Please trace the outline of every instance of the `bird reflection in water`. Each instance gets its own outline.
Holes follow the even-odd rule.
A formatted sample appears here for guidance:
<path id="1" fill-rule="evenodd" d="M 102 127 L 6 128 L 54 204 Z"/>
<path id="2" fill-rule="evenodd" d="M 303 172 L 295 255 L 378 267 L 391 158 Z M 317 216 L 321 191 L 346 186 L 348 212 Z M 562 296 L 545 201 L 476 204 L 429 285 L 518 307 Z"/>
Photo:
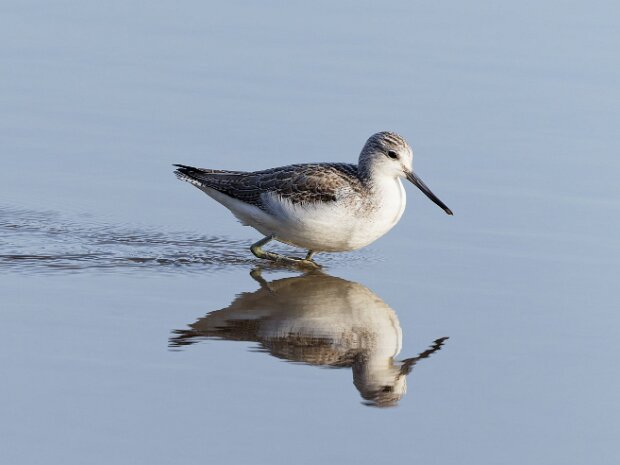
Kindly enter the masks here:
<path id="1" fill-rule="evenodd" d="M 212 312 L 190 325 L 188 329 L 174 331 L 175 336 L 170 339 L 170 346 L 178 348 L 208 338 L 258 342 L 261 348 L 272 355 L 288 361 L 333 368 L 352 368 L 354 384 L 364 399 L 366 405 L 384 407 L 396 405 L 406 392 L 406 378 L 416 363 L 439 350 L 448 338 L 444 337 L 435 340 L 429 348 L 415 357 L 396 361 L 402 345 L 402 332 L 397 315 L 383 300 L 363 285 L 314 271 L 302 275 L 267 282 L 261 275 L 260 268 L 250 274 L 260 285 L 260 289 L 251 293 L 242 293 L 226 308 Z"/>

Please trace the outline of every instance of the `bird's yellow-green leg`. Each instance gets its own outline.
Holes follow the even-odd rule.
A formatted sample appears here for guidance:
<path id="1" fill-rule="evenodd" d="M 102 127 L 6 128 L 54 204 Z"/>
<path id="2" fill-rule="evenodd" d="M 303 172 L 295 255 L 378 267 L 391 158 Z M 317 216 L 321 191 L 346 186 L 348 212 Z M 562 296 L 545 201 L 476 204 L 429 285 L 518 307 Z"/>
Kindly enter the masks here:
<path id="1" fill-rule="evenodd" d="M 279 254 L 263 250 L 262 247 L 271 241 L 277 238 L 274 234 L 263 238 L 252 245 L 250 249 L 253 254 L 258 258 L 270 260 L 277 263 L 292 265 L 307 268 L 314 268 L 312 269 L 320 268 L 320 266 L 307 257 L 304 259 L 289 257 Z M 313 256 L 309 253 L 310 258 Z"/>

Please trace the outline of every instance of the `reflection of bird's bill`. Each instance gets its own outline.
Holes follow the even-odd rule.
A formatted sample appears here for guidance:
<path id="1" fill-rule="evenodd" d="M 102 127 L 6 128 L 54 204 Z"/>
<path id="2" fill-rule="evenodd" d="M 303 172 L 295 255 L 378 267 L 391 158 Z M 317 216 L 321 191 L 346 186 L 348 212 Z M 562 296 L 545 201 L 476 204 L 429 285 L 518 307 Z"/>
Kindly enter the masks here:
<path id="1" fill-rule="evenodd" d="M 417 187 L 432 201 L 441 208 L 449 215 L 453 215 L 453 213 L 430 189 L 421 179 L 419 176 L 412 171 L 406 171 L 406 178 Z"/>
<path id="2" fill-rule="evenodd" d="M 406 392 L 406 376 L 417 361 L 440 349 L 445 338 L 437 340 L 433 346 L 416 357 L 399 362 L 394 361 L 402 345 L 402 332 L 397 315 L 384 301 L 363 285 L 315 271 L 299 276 L 267 281 L 261 275 L 258 269 L 250 274 L 261 286 L 255 292 L 239 294 L 227 308 L 211 312 L 191 325 L 188 329 L 175 331 L 176 336 L 169 341 L 172 348 L 187 345 L 207 338 L 258 342 L 261 350 L 281 359 L 313 365 L 353 369 L 354 384 L 369 405 L 382 406 L 395 405 Z"/>
<path id="3" fill-rule="evenodd" d="M 448 337 L 437 338 L 430 347 L 415 357 L 406 359 L 400 362 L 393 363 L 388 367 L 384 368 L 383 384 L 378 384 L 379 378 L 375 379 L 374 383 L 358 384 L 357 380 L 362 377 L 362 373 L 355 374 L 357 366 L 353 366 L 355 383 L 362 396 L 366 401 L 363 403 L 368 406 L 379 407 L 389 407 L 396 406 L 400 400 L 406 393 L 407 387 L 406 378 L 411 372 L 415 364 L 419 361 L 428 357 L 441 349 Z"/>
<path id="4" fill-rule="evenodd" d="M 400 372 L 404 375 L 408 375 L 412 370 L 414 365 L 419 361 L 426 358 L 430 357 L 434 353 L 440 350 L 449 337 L 442 337 L 435 340 L 431 346 L 426 350 L 422 352 L 415 357 L 406 359 L 401 362 L 401 368 Z"/>

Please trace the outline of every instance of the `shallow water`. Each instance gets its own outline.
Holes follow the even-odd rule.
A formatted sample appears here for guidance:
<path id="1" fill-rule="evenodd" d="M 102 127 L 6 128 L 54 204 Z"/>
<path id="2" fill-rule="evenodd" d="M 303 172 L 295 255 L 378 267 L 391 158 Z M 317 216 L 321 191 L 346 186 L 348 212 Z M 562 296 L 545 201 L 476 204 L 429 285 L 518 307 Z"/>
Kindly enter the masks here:
<path id="1" fill-rule="evenodd" d="M 311 5 L 170 3 L 51 4 L 25 1 L 4 6 L 0 19 L 0 47 L 6 66 L 0 77 L 0 263 L 1 463 L 251 463 L 382 462 L 616 464 L 620 458 L 620 392 L 617 283 L 620 276 L 619 89 L 617 6 L 614 2 L 428 3 L 315 3 Z M 304 273 L 259 263 L 247 250 L 258 234 L 237 224 L 230 214 L 194 188 L 175 179 L 171 164 L 179 162 L 215 168 L 257 169 L 303 161 L 353 161 L 367 136 L 384 128 L 401 132 L 413 144 L 415 170 L 456 214 L 450 218 L 409 185 L 406 214 L 394 230 L 366 249 L 346 254 L 318 254 L 323 273 Z"/>

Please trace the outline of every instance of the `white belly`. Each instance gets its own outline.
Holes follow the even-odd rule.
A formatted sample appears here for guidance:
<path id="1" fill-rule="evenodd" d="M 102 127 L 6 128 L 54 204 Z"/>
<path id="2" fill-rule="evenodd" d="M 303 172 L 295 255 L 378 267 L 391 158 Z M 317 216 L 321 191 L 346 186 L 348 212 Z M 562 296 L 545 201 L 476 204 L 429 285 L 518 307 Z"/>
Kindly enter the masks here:
<path id="1" fill-rule="evenodd" d="M 269 214 L 258 208 L 227 196 L 211 189 L 204 189 L 205 192 L 230 209 L 241 222 L 253 227 L 266 236 L 274 233 L 279 241 L 314 251 L 348 251 L 358 249 L 371 243 L 386 233 L 401 219 L 406 203 L 406 193 L 399 178 L 387 180 L 380 185 L 375 186 L 371 196 L 366 199 L 344 198 L 334 202 L 311 204 L 295 204 L 277 197 L 269 197 Z"/>

